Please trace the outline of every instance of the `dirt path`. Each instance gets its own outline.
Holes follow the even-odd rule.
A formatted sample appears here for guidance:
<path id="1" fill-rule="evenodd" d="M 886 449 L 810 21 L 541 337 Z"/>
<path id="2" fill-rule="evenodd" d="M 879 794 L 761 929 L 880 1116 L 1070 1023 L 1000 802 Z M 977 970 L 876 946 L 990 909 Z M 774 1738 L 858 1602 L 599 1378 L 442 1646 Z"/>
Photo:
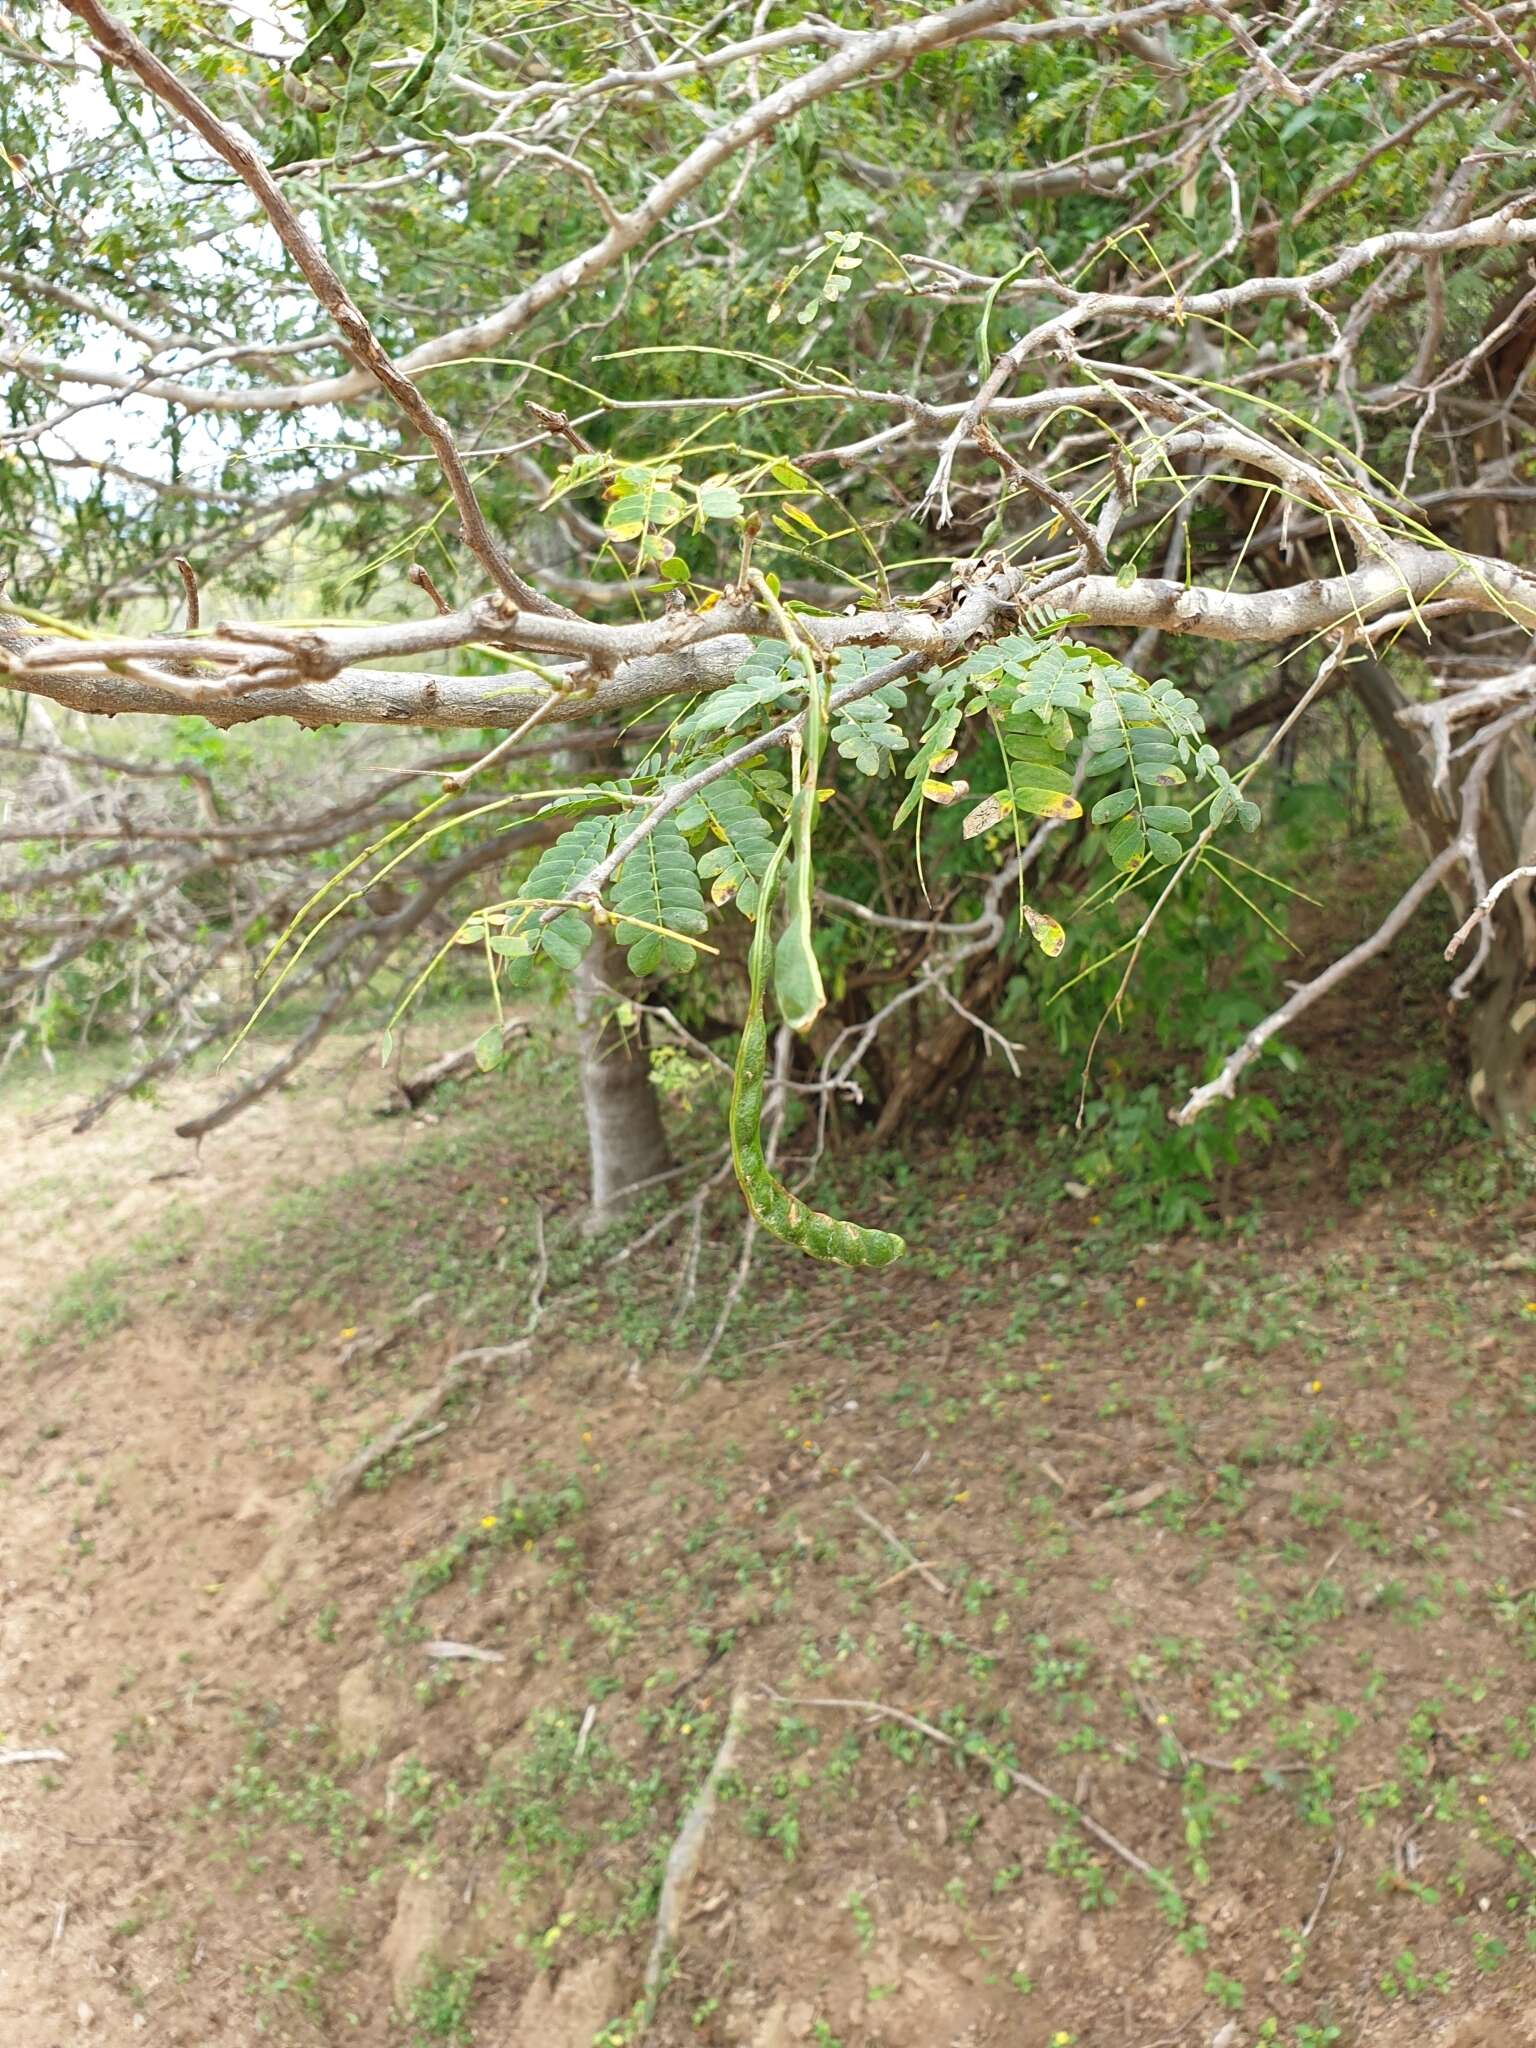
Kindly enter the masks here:
<path id="1" fill-rule="evenodd" d="M 265 1329 L 255 1309 L 231 1326 L 149 1308 L 169 1269 L 190 1267 L 261 1218 L 275 1194 L 324 1184 L 363 1165 L 401 1165 L 439 1117 L 378 1116 L 386 1097 L 372 1038 L 332 1042 L 294 1080 L 194 1148 L 173 1134 L 176 1121 L 214 1100 L 242 1071 L 176 1078 L 149 1101 L 127 1101 L 81 1137 L 70 1134 L 67 1117 L 81 1090 L 50 1079 L 0 1094 L 0 1155 L 5 1161 L 4 1233 L 0 1233 L 0 1323 L 18 1337 L 62 1299 L 67 1325 L 37 1360 L 12 1348 L 0 1440 L 0 1749 L 61 1748 L 69 1762 L 0 1767 L 0 2039 L 7 2048 L 57 2048 L 81 2038 L 204 2043 L 210 2023 L 169 1988 L 195 1951 L 162 1953 L 127 1986 L 120 1946 L 168 1882 L 195 1893 L 169 1822 L 214 1790 L 229 1744 L 230 1705 L 250 1696 L 271 1641 L 264 1604 L 274 1573 L 297 1586 L 305 1575 L 291 1543 L 308 1510 L 302 1483 L 320 1452 L 310 1384 L 285 1366 L 297 1332 Z M 416 1034 L 421 1058 L 456 1040 L 452 1021 Z M 242 2042 L 258 2035 L 233 2016 L 220 2036 Z"/>

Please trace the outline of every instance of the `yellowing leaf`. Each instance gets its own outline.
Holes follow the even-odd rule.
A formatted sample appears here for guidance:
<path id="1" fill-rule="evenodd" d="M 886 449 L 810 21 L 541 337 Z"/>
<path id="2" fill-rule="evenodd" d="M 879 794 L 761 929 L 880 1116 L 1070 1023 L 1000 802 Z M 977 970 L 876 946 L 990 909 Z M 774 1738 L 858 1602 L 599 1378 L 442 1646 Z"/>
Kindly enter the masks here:
<path id="1" fill-rule="evenodd" d="M 785 504 L 783 509 L 787 517 L 793 520 L 820 538 L 826 538 L 825 531 L 811 515 L 799 507 L 792 504 Z"/>
<path id="2" fill-rule="evenodd" d="M 1062 952 L 1065 941 L 1065 932 L 1060 923 L 1047 914 L 1036 911 L 1032 906 L 1024 904 L 1023 914 L 1038 945 L 1048 957 L 1055 958 Z"/>
<path id="3" fill-rule="evenodd" d="M 1062 792 L 1015 783 L 1013 789 L 1014 806 L 1021 811 L 1040 818 L 1065 820 L 1076 819 L 1082 815 L 1082 806 L 1075 797 Z"/>
<path id="4" fill-rule="evenodd" d="M 929 801 L 946 807 L 969 793 L 969 783 L 959 780 L 950 783 L 930 776 L 922 782 L 922 794 Z"/>

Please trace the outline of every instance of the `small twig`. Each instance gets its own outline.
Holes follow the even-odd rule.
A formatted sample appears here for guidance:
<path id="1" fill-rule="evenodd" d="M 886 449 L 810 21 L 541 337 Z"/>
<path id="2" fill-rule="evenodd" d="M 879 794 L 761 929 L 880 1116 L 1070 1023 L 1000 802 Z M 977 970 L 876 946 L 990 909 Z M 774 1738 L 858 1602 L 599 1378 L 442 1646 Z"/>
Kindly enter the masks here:
<path id="1" fill-rule="evenodd" d="M 526 718 L 485 754 L 466 767 L 443 776 L 442 787 L 445 794 L 459 794 L 472 780 L 512 755 L 528 733 L 565 702 L 564 693 L 553 692 L 538 703 Z"/>
<path id="2" fill-rule="evenodd" d="M 1160 1892 L 1177 1894 L 1170 1877 L 1156 1870 L 1080 1806 L 1027 1773 L 988 1756 L 988 1769 L 1001 1770 L 1013 1784 L 1052 1805 L 1069 1811 L 1081 1827 Z M 797 1708 L 829 1709 L 865 1713 L 875 1718 L 898 1721 L 941 1746 L 967 1757 L 973 1753 L 963 1744 L 925 1720 L 884 1703 L 859 1699 L 784 1696 L 765 1688 L 774 1703 Z"/>
<path id="3" fill-rule="evenodd" d="M 441 594 L 434 580 L 424 566 L 418 563 L 412 563 L 406 573 L 408 581 L 425 592 L 440 616 L 449 615 L 451 608 Z"/>
<path id="4" fill-rule="evenodd" d="M 597 1707 L 595 1703 L 588 1703 L 578 1733 L 574 1754 L 577 1759 L 581 1758 L 585 1751 L 597 1716 Z"/>
<path id="5" fill-rule="evenodd" d="M 524 408 L 548 435 L 565 440 L 577 453 L 590 454 L 595 453 L 592 443 L 575 427 L 564 412 L 527 400 Z"/>
<path id="6" fill-rule="evenodd" d="M 1536 877 L 1536 864 L 1516 866 L 1498 880 L 1488 891 L 1455 933 L 1445 949 L 1444 957 L 1448 960 L 1452 959 L 1474 928 L 1489 915 L 1504 892 L 1517 882 Z"/>
<path id="7" fill-rule="evenodd" d="M 177 571 L 183 586 L 185 601 L 185 614 L 184 629 L 189 632 L 196 630 L 200 623 L 200 602 L 198 582 L 192 564 L 185 557 L 179 555 L 172 557 L 172 565 Z"/>
<path id="8" fill-rule="evenodd" d="M 69 1904 L 67 1897 L 60 1899 L 49 1947 L 50 1956 L 56 1951 L 63 1936 L 68 1916 Z"/>
<path id="9" fill-rule="evenodd" d="M 469 1661 L 497 1665 L 507 1662 L 504 1653 L 448 1639 L 438 1639 L 426 1642 L 423 1646 L 424 1653 L 428 1658 L 440 1661 Z"/>
<path id="10" fill-rule="evenodd" d="M 36 1763 L 68 1763 L 70 1759 L 65 1752 L 52 1748 L 0 1750 L 0 1767 Z"/>
<path id="11" fill-rule="evenodd" d="M 845 1503 L 855 1515 L 885 1540 L 906 1563 L 907 1570 L 916 1572 L 945 1600 L 949 1599 L 951 1591 L 930 1567 L 917 1558 L 916 1554 L 889 1528 L 857 1502 L 849 1498 Z"/>
<path id="12" fill-rule="evenodd" d="M 420 1430 L 402 1441 L 400 1448 L 410 1448 L 434 1438 L 446 1432 L 448 1425 L 442 1422 L 438 1422 Z"/>
<path id="13" fill-rule="evenodd" d="M 732 1767 L 747 1718 L 749 1699 L 744 1686 L 733 1697 L 723 1738 L 709 1772 L 685 1818 L 666 1863 L 658 1909 L 657 1926 L 643 1981 L 648 2010 L 653 2005 L 664 1965 L 681 1927 L 688 1888 L 695 1873 L 722 1780 Z"/>
<path id="14" fill-rule="evenodd" d="M 1306 1942 L 1313 1932 L 1325 1907 L 1333 1883 L 1342 1862 L 1344 1851 L 1342 1842 L 1336 1842 L 1332 1861 L 1329 1870 L 1320 1887 L 1316 1902 L 1301 1930 L 1301 1941 Z"/>

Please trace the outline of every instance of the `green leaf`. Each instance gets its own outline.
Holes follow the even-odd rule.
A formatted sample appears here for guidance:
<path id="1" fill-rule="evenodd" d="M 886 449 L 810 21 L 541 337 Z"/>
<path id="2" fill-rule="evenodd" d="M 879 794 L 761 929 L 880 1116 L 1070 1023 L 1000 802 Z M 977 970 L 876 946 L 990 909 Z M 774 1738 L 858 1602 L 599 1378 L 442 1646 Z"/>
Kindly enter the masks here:
<path id="1" fill-rule="evenodd" d="M 697 493 L 698 512 L 701 519 L 716 518 L 738 520 L 742 517 L 744 508 L 740 493 L 732 484 L 716 483 L 699 487 Z"/>
<path id="2" fill-rule="evenodd" d="M 734 774 L 723 776 L 691 799 L 677 814 L 678 827 L 689 839 L 702 832 L 710 836 L 697 857 L 698 875 L 710 888 L 711 900 L 718 904 L 734 899 L 745 915 L 755 916 L 759 885 L 773 850 L 773 837 L 743 781 Z"/>
<path id="3" fill-rule="evenodd" d="M 766 640 L 756 644 L 731 683 L 705 697 L 674 726 L 673 739 L 683 753 L 695 742 L 706 736 L 735 729 L 746 721 L 754 710 L 785 697 L 797 681 L 803 690 L 804 674 L 799 659 L 782 640 Z"/>
<path id="4" fill-rule="evenodd" d="M 702 933 L 708 926 L 694 860 L 674 815 L 663 819 L 623 863 L 613 889 L 613 907 L 621 917 L 615 934 L 618 944 L 627 948 L 630 971 L 641 976 L 658 972 L 681 973 L 693 968 L 697 951 L 679 939 L 644 927 L 660 925 L 678 933 Z M 643 918 L 644 924 L 625 921 Z"/>
<path id="5" fill-rule="evenodd" d="M 566 911 L 545 926 L 538 921 L 547 902 L 568 896 L 587 872 L 608 854 L 617 820 L 611 815 L 586 816 L 571 826 L 540 856 L 506 914 L 508 928 L 489 941 L 493 949 L 507 959 L 506 980 L 513 988 L 525 985 L 539 956 L 546 956 L 553 965 L 567 972 L 577 967 L 592 937 L 588 922 L 577 910 Z M 514 948 L 517 940 L 527 940 L 527 953 L 520 953 Z"/>
<path id="6" fill-rule="evenodd" d="M 1109 835 L 1108 846 L 1111 858 L 1118 869 L 1128 870 L 1139 864 L 1145 855 L 1145 837 L 1139 818 L 1132 814 L 1121 821 Z"/>
<path id="7" fill-rule="evenodd" d="M 473 1056 L 476 1068 L 483 1073 L 494 1071 L 502 1062 L 504 1051 L 502 1028 L 498 1025 L 492 1025 L 483 1032 L 474 1043 Z"/>
<path id="8" fill-rule="evenodd" d="M 541 929 L 543 951 L 554 965 L 565 971 L 575 971 L 592 939 L 591 927 L 583 916 L 574 909 L 562 913 Z"/>
<path id="9" fill-rule="evenodd" d="M 934 697 L 935 716 L 925 732 L 918 750 L 905 770 L 913 785 L 893 818 L 893 829 L 901 825 L 923 799 L 925 786 L 932 778 L 931 771 L 936 761 L 951 751 L 961 720 L 960 700 L 964 690 L 964 677 L 952 676 L 943 682 Z"/>
<path id="10" fill-rule="evenodd" d="M 1090 814 L 1092 823 L 1096 826 L 1108 825 L 1125 816 L 1136 807 L 1138 793 L 1133 789 L 1122 789 L 1100 798 L 1094 805 Z"/>
<path id="11" fill-rule="evenodd" d="M 646 471 L 623 471 L 612 488 L 619 493 L 607 507 L 603 523 L 605 532 L 614 539 L 633 540 L 651 528 L 666 528 L 675 524 L 685 516 L 688 508 L 683 500 L 661 477 Z"/>

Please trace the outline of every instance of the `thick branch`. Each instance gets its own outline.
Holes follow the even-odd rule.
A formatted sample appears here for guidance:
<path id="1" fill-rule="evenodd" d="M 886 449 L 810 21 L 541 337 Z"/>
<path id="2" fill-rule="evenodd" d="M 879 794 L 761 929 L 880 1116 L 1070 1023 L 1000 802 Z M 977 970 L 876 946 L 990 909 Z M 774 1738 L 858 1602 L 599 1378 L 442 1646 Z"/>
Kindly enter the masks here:
<path id="1" fill-rule="evenodd" d="M 1251 593 L 1145 577 L 1123 587 L 1114 577 L 1084 575 L 1052 591 L 1053 602 L 1094 627 L 1157 631 L 1231 643 L 1273 643 L 1371 619 L 1385 610 L 1436 601 L 1536 626 L 1536 578 L 1492 559 L 1403 546 L 1346 575 Z M 208 697 L 194 708 L 221 727 L 279 714 L 303 725 L 375 724 L 512 729 L 548 696 L 509 677 L 454 677 L 344 668 L 327 681 Z M 719 637 L 678 648 L 681 622 L 668 618 L 638 626 L 608 627 L 577 621 L 516 618 L 497 636 L 507 645 L 517 631 L 542 647 L 555 638 L 611 656 L 621 649 L 671 642 L 676 651 L 636 655 L 591 691 L 572 696 L 564 718 L 584 722 L 677 693 L 717 689 L 733 677 L 747 650 L 743 627 L 768 628 L 745 604 L 731 603 L 682 625 L 689 634 L 719 631 Z M 851 618 L 801 618 L 802 627 L 819 646 L 884 645 L 943 661 L 975 637 L 997 631 L 1015 603 L 1032 597 L 1032 569 L 1002 568 L 979 580 L 948 618 L 901 608 Z M 8 651 L 11 686 L 85 712 L 183 714 L 191 707 L 179 691 L 136 681 L 89 663 L 90 643 L 54 640 Z M 314 631 L 303 638 L 319 649 L 365 647 L 371 658 L 385 658 L 395 646 L 458 645 L 486 630 L 480 606 L 458 615 L 392 627 Z M 210 642 L 165 636 L 148 643 L 109 643 L 191 655 L 204 653 Z M 246 627 L 241 653 L 250 662 L 261 627 Z M 35 665 L 62 652 L 79 659 L 68 669 Z M 284 648 L 284 635 L 273 628 L 273 645 Z"/>

